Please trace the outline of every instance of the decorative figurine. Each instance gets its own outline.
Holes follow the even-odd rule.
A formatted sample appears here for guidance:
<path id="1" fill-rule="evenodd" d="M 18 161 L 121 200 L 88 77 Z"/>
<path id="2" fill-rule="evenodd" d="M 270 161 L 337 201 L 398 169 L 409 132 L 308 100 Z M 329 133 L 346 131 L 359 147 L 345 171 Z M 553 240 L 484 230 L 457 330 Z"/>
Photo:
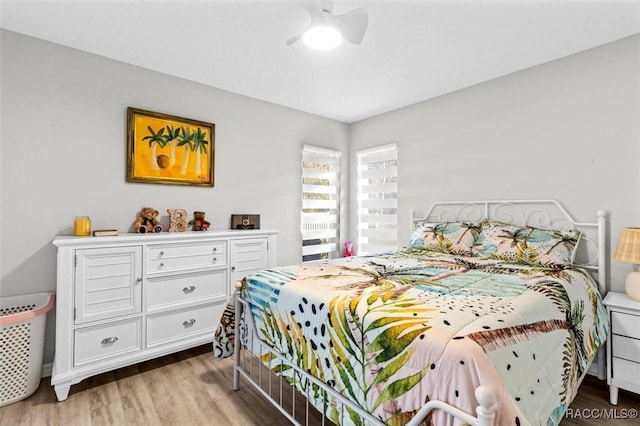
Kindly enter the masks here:
<path id="1" fill-rule="evenodd" d="M 353 247 L 353 243 L 350 241 L 346 241 L 345 244 L 344 257 L 349 257 L 353 256 L 353 250 L 352 252 Z"/>
<path id="2" fill-rule="evenodd" d="M 159 213 L 156 209 L 149 207 L 143 207 L 140 212 L 138 217 L 134 223 L 134 227 L 137 233 L 157 233 L 162 231 L 162 225 L 157 218 Z"/>
<path id="3" fill-rule="evenodd" d="M 186 231 L 187 227 L 187 214 L 186 210 L 182 209 L 167 209 L 167 213 L 169 214 L 170 224 L 170 228 L 169 226 L 168 232 L 181 232 Z"/>
<path id="4" fill-rule="evenodd" d="M 206 231 L 211 223 L 207 221 L 205 219 L 205 212 L 199 211 L 195 211 L 194 214 L 194 219 L 190 221 L 189 222 L 190 226 L 192 223 L 192 230 L 195 231 Z"/>

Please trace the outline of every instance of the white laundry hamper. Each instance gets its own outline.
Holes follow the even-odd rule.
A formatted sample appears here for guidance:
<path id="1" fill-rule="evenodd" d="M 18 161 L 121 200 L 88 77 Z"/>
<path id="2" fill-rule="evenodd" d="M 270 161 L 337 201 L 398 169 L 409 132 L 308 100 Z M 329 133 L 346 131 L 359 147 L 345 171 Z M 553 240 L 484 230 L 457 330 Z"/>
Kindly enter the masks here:
<path id="1" fill-rule="evenodd" d="M 40 384 L 45 337 L 46 313 L 52 309 L 55 304 L 55 293 L 37 293 L 25 295 L 6 297 L 0 297 L 0 407 L 7 405 L 25 398 L 34 393 Z"/>

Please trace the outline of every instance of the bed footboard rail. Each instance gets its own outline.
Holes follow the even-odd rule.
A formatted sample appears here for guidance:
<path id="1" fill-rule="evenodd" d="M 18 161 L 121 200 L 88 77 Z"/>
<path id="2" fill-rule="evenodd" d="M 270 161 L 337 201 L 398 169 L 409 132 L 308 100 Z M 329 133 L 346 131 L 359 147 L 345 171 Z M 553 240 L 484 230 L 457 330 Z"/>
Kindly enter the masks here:
<path id="1" fill-rule="evenodd" d="M 494 409 L 496 401 L 495 395 L 490 388 L 484 386 L 480 386 L 475 390 L 475 395 L 480 405 L 476 409 L 477 417 L 474 417 L 463 411 L 444 402 L 436 400 L 427 402 L 406 426 L 418 426 L 427 416 L 432 411 L 438 409 L 442 410 L 451 415 L 467 423 L 479 426 L 493 426 L 495 421 L 495 413 Z"/>
<path id="2" fill-rule="evenodd" d="M 343 424 L 353 413 L 357 413 L 364 425 L 385 426 L 383 422 L 323 382 L 298 367 L 269 345 L 258 337 L 251 310 L 251 303 L 243 298 L 240 291 L 240 283 L 236 283 L 235 304 L 236 325 L 234 331 L 234 362 L 233 385 L 234 392 L 239 390 L 241 376 L 294 425 L 334 425 L 332 421 L 326 417 L 324 410 L 318 410 L 309 402 L 310 392 L 321 391 L 323 408 L 333 403 L 329 400 L 334 400 L 339 412 L 339 423 Z M 460 409 L 442 401 L 434 400 L 427 402 L 406 426 L 418 426 L 434 410 L 441 410 L 462 421 L 476 426 L 493 426 L 495 421 L 495 409 L 496 397 L 491 389 L 481 385 L 475 390 L 475 395 L 480 405 L 476 409 L 476 417 Z M 282 371 L 286 369 L 293 371 L 293 381 L 300 384 L 301 390 L 296 390 L 296 387 L 285 380 L 281 374 L 277 376 L 272 373 L 274 369 Z M 244 326 L 242 327 L 240 319 L 245 311 Z M 264 355 L 268 355 L 269 360 L 265 366 Z"/>

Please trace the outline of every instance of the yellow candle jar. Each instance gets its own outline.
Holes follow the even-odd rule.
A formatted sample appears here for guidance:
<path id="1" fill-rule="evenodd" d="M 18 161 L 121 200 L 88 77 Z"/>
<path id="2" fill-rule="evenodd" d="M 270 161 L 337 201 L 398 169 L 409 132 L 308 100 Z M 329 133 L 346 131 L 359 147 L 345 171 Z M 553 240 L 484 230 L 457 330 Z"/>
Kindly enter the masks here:
<path id="1" fill-rule="evenodd" d="M 79 216 L 74 218 L 74 236 L 89 236 L 91 232 L 91 222 L 89 217 L 85 216 Z"/>

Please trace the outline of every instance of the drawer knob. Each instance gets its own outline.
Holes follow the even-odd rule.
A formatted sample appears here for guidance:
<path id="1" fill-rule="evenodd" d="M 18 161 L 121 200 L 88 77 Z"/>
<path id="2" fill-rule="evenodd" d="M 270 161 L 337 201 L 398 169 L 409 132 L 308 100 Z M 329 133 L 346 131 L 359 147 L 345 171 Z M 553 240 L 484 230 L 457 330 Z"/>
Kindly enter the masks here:
<path id="1" fill-rule="evenodd" d="M 159 266 L 159 268 L 162 268 L 164 265 L 164 263 L 160 263 Z"/>
<path id="2" fill-rule="evenodd" d="M 215 256 L 213 259 L 213 263 L 214 263 L 218 260 L 217 259 Z"/>
<path id="3" fill-rule="evenodd" d="M 214 247 L 213 250 L 214 253 L 217 252 L 217 247 Z"/>
<path id="4" fill-rule="evenodd" d="M 138 277 L 136 280 L 136 282 L 141 283 L 142 281 L 142 277 Z"/>
<path id="5" fill-rule="evenodd" d="M 195 319 L 191 319 L 183 322 L 183 326 L 188 327 L 189 327 L 195 324 L 196 320 Z"/>
<path id="6" fill-rule="evenodd" d="M 236 269 L 235 265 L 234 267 L 233 265 L 231 268 L 231 271 L 235 271 Z"/>
<path id="7" fill-rule="evenodd" d="M 184 293 L 192 293 L 196 288 L 195 286 L 191 285 L 192 286 L 185 287 L 182 289 Z"/>
<path id="8" fill-rule="evenodd" d="M 164 254 L 164 253 L 162 250 L 160 253 L 159 251 L 158 257 L 162 257 Z"/>
<path id="9" fill-rule="evenodd" d="M 112 337 L 106 338 L 101 341 L 101 344 L 112 344 L 118 341 L 118 338 L 114 336 Z"/>

